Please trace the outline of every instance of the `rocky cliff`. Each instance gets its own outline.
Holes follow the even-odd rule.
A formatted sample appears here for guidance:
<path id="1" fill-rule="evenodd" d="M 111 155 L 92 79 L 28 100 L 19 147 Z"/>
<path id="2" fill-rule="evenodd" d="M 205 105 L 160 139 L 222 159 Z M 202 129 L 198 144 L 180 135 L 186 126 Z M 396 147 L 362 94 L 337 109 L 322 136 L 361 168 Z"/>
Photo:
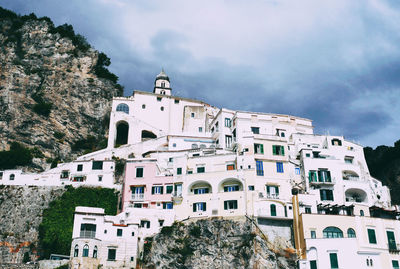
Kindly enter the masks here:
<path id="1" fill-rule="evenodd" d="M 37 18 L 32 14 L 28 16 L 19 16 L 10 11 L 0 8 L 0 150 L 9 150 L 11 142 L 18 142 L 32 151 L 33 157 L 33 162 L 30 166 L 39 170 L 47 168 L 52 160 L 67 160 L 73 158 L 72 149 L 78 154 L 97 146 L 105 134 L 108 125 L 107 118 L 110 110 L 111 98 L 122 94 L 122 87 L 116 83 L 118 78 L 107 70 L 110 60 L 104 54 L 92 49 L 83 37 L 74 33 L 72 26 L 66 25 L 55 27 L 49 18 Z"/>
<path id="2" fill-rule="evenodd" d="M 170 227 L 163 227 L 161 233 L 152 238 L 146 238 L 143 255 L 143 268 L 150 269 L 161 268 L 159 269 L 170 268 L 194 268 L 198 269 L 203 268 L 255 268 L 259 269 L 280 268 L 284 269 L 295 268 L 295 253 L 293 248 L 270 242 L 265 234 L 262 233 L 253 222 L 248 219 L 229 220 L 225 219 L 214 218 L 210 219 L 200 220 L 185 224 L 181 223 L 177 223 Z"/>
<path id="3" fill-rule="evenodd" d="M 38 229 L 39 225 L 42 221 L 42 216 L 43 210 L 49 206 L 49 203 L 63 194 L 66 188 L 60 187 L 48 187 L 26 186 L 8 186 L 0 185 L 0 264 L 7 263 L 21 263 L 24 259 L 25 253 L 25 260 L 34 259 L 37 253 L 39 232 Z"/>

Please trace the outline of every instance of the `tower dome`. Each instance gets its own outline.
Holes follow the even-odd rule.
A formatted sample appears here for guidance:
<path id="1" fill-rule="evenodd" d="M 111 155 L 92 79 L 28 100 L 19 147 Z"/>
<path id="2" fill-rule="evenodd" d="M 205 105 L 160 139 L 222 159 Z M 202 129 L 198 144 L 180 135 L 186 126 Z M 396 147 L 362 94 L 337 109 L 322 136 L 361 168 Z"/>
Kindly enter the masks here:
<path id="1" fill-rule="evenodd" d="M 171 95 L 170 81 L 168 76 L 167 75 L 164 71 L 164 69 L 162 69 L 160 73 L 156 76 L 154 88 L 153 92 L 157 94 L 166 95 Z"/>

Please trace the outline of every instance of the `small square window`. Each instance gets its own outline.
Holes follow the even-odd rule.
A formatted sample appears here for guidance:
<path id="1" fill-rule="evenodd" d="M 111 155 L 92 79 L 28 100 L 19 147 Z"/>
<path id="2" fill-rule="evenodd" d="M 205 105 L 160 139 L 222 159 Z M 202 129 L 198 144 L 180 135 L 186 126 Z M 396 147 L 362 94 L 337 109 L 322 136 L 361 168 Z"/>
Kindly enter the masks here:
<path id="1" fill-rule="evenodd" d="M 174 103 L 177 104 L 179 104 L 180 100 L 178 99 L 174 99 Z"/>
<path id="2" fill-rule="evenodd" d="M 162 105 L 160 108 L 161 111 L 164 111 L 164 107 Z"/>
<path id="3" fill-rule="evenodd" d="M 251 130 L 253 134 L 259 134 L 259 129 L 261 128 L 257 127 L 251 127 Z"/>
<path id="4" fill-rule="evenodd" d="M 191 117 L 194 118 L 195 117 L 195 113 L 191 113 Z"/>
<path id="5" fill-rule="evenodd" d="M 98 181 L 101 182 L 102 182 L 103 176 L 101 175 L 98 176 Z"/>
<path id="6" fill-rule="evenodd" d="M 161 102 L 162 98 L 163 97 L 157 97 L 157 101 L 160 102 Z"/>
<path id="7" fill-rule="evenodd" d="M 249 191 L 254 191 L 254 185 L 249 185 L 248 188 Z"/>
<path id="8" fill-rule="evenodd" d="M 178 145 L 175 143 L 173 143 L 173 147 L 176 147 Z"/>
<path id="9" fill-rule="evenodd" d="M 203 128 L 201 127 L 198 128 L 199 132 L 203 132 Z"/>
<path id="10" fill-rule="evenodd" d="M 182 168 L 178 167 L 180 168 L 177 168 L 177 175 L 181 175 L 182 173 Z"/>
<path id="11" fill-rule="evenodd" d="M 104 230 L 104 234 L 107 234 L 107 230 Z"/>
<path id="12" fill-rule="evenodd" d="M 197 173 L 204 173 L 205 171 L 205 167 L 197 167 Z"/>
<path id="13" fill-rule="evenodd" d="M 135 232 L 133 232 L 132 231 L 131 236 L 135 236 Z"/>
<path id="14" fill-rule="evenodd" d="M 142 109 L 145 109 L 146 107 L 146 105 L 144 104 L 142 104 Z"/>
<path id="15" fill-rule="evenodd" d="M 228 172 L 230 170 L 235 170 L 235 164 L 227 164 L 227 168 Z"/>
<path id="16" fill-rule="evenodd" d="M 171 185 L 167 185 L 166 188 L 166 193 L 169 194 L 173 192 L 173 186 Z"/>
<path id="17" fill-rule="evenodd" d="M 305 153 L 306 157 L 310 157 L 311 156 L 310 153 L 306 153 L 306 155 Z"/>
<path id="18" fill-rule="evenodd" d="M 77 167 L 77 171 L 82 171 L 83 169 L 83 164 L 78 164 Z"/>
<path id="19" fill-rule="evenodd" d="M 103 161 L 93 161 L 92 164 L 92 170 L 102 170 L 103 168 Z"/>
<path id="20" fill-rule="evenodd" d="M 116 249 L 108 249 L 108 260 L 113 261 L 115 261 L 116 255 Z"/>

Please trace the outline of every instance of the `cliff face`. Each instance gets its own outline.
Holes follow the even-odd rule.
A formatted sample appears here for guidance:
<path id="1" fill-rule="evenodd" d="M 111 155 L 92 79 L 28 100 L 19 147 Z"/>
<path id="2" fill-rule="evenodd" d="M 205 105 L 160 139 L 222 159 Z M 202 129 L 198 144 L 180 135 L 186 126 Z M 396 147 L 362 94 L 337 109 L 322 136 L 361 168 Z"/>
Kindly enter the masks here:
<path id="1" fill-rule="evenodd" d="M 394 147 L 386 146 L 379 146 L 375 149 L 368 147 L 364 148 L 364 152 L 365 156 L 368 166 L 371 175 L 381 181 L 385 185 L 389 187 L 393 204 L 400 205 L 400 140 L 394 144 Z"/>
<path id="2" fill-rule="evenodd" d="M 109 59 L 103 54 L 92 49 L 82 36 L 75 35 L 71 26 L 64 25 L 56 28 L 48 18 L 37 19 L 33 14 L 29 16 L 18 16 L 9 11 L 0 8 L 0 150 L 9 150 L 11 142 L 16 141 L 31 149 L 36 148 L 32 166 L 41 169 L 49 166 L 44 160 L 51 158 L 65 160 L 71 159 L 71 147 L 76 141 L 85 139 L 89 136 L 97 137 L 104 136 L 107 127 L 107 118 L 113 96 L 122 95 L 122 87 L 116 83 L 117 77 L 111 73 L 111 79 L 99 78 L 99 74 L 105 77 L 104 70 L 110 74 L 104 67 L 110 64 Z"/>
<path id="3" fill-rule="evenodd" d="M 160 268 L 197 268 L 255 268 L 259 269 L 280 268 L 296 268 L 295 261 L 294 249 L 290 248 L 285 248 L 270 242 L 262 232 L 260 232 L 252 222 L 246 219 L 242 219 L 238 221 L 219 219 L 207 219 L 198 221 L 188 224 L 176 224 L 171 227 L 164 227 L 161 233 L 152 238 L 146 238 L 143 256 L 143 268 L 151 269 Z"/>
<path id="4" fill-rule="evenodd" d="M 6 186 L 2 185 L 0 189 L 0 263 L 22 263 L 25 254 L 29 259 L 33 260 L 38 246 L 38 229 L 39 225 L 42 221 L 42 216 L 43 210 L 47 208 L 50 202 L 63 194 L 66 188 L 58 187 L 16 186 Z"/>

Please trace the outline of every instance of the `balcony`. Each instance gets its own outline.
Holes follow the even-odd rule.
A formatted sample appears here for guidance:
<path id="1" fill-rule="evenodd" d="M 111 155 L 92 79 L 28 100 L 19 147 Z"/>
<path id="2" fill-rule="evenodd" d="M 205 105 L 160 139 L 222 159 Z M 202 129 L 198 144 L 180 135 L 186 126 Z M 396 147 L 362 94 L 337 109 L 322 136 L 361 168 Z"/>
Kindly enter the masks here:
<path id="1" fill-rule="evenodd" d="M 88 230 L 81 230 L 80 233 L 80 237 L 83 238 L 95 238 L 96 234 L 96 231 Z"/>
<path id="2" fill-rule="evenodd" d="M 135 194 L 136 193 L 132 194 L 132 198 L 130 198 L 134 201 L 140 201 L 144 200 L 144 194 L 142 193 L 137 193 Z"/>
<path id="3" fill-rule="evenodd" d="M 334 185 L 336 182 L 335 178 L 331 178 L 333 179 L 326 179 L 323 181 L 311 181 L 310 179 L 309 184 L 311 185 L 315 185 L 313 186 L 320 185 Z"/>
<path id="4" fill-rule="evenodd" d="M 267 199 L 279 199 L 279 194 L 273 193 L 269 194 L 271 193 L 267 193 L 266 196 Z"/>
<path id="5" fill-rule="evenodd" d="M 393 243 L 389 243 L 388 246 L 389 253 L 395 254 L 399 254 L 400 252 L 400 244 Z"/>

